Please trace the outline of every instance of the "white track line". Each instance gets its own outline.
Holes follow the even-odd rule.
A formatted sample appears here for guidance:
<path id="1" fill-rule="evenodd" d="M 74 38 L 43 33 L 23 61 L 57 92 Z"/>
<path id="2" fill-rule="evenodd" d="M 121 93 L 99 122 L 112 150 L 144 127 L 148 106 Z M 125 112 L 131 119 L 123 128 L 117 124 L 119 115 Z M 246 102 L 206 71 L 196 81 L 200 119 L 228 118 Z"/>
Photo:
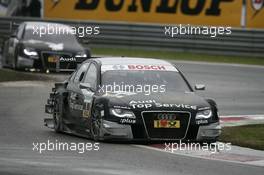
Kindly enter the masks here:
<path id="1" fill-rule="evenodd" d="M 148 146 L 142 145 L 133 145 L 133 146 L 146 149 L 157 151 L 170 154 L 178 155 L 188 157 L 200 159 L 210 160 L 213 161 L 217 161 L 230 163 L 234 163 L 238 164 L 247 165 L 259 166 L 264 167 L 264 157 L 263 160 L 255 161 L 250 161 L 244 162 L 238 161 L 226 160 L 214 158 L 205 157 L 201 155 L 185 154 L 181 153 L 171 152 L 166 151 L 163 149 L 156 148 Z"/>
<path id="2" fill-rule="evenodd" d="M 198 154 L 194 152 L 190 152 L 189 154 L 185 153 L 175 152 L 170 152 L 165 150 L 165 149 L 142 145 L 134 145 L 134 146 L 147 149 L 161 152 L 165 153 L 172 154 L 189 157 L 202 159 L 219 161 L 224 162 L 241 164 L 246 165 L 251 165 L 264 167 L 264 158 L 263 156 L 263 160 L 245 161 L 246 162 L 241 161 L 229 160 L 225 160 L 220 158 L 208 157 L 204 157 L 209 154 L 207 153 L 209 152 L 205 152 L 202 154 Z M 246 122 L 244 121 L 264 120 L 264 114 L 258 114 L 256 115 L 230 115 L 220 116 L 220 121 L 221 119 L 234 118 L 245 118 L 244 120 L 240 120 Z M 227 121 L 223 121 L 223 123 L 230 123 Z M 241 154 L 241 156 L 251 156 L 249 155 L 245 155 Z M 231 155 L 235 153 L 230 153 L 230 156 L 233 156 Z M 228 154 L 226 151 L 225 154 Z M 257 157 L 255 156 L 251 155 L 254 157 Z"/>
<path id="3" fill-rule="evenodd" d="M 222 118 L 232 118 L 230 117 L 234 118 L 238 118 L 243 117 L 251 119 L 250 118 L 257 120 L 260 119 L 264 119 L 264 114 L 257 114 L 255 115 L 226 115 L 220 116 L 220 120 Z"/>

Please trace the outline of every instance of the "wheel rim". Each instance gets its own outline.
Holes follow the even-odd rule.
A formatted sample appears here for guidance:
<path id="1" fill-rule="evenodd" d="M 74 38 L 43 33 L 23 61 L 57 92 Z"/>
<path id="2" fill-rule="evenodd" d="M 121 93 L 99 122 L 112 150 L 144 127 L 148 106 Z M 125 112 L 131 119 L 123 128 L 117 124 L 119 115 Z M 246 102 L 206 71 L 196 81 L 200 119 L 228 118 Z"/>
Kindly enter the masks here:
<path id="1" fill-rule="evenodd" d="M 93 127 L 92 128 L 93 132 L 93 136 L 96 138 L 100 137 L 99 136 L 100 130 L 99 132 L 100 128 L 100 121 L 97 119 L 96 118 L 93 122 Z"/>
<path id="2" fill-rule="evenodd" d="M 93 112 L 92 127 L 92 131 L 93 137 L 95 140 L 99 140 L 97 139 L 101 136 L 100 135 L 101 122 L 99 113 L 95 110 Z"/>
<path id="3" fill-rule="evenodd" d="M 59 121 L 58 113 L 55 113 L 54 116 L 54 123 L 57 128 Z"/>
<path id="4" fill-rule="evenodd" d="M 60 121 L 59 117 L 60 113 L 58 104 L 57 101 L 55 105 L 57 107 L 55 108 L 56 112 L 55 110 L 53 115 L 54 121 L 54 127 L 56 130 L 60 128 L 58 128 L 59 126 L 59 119 Z"/>
<path id="5" fill-rule="evenodd" d="M 16 65 L 15 60 L 16 59 L 13 59 L 12 66 L 13 69 L 15 69 L 15 63 Z"/>

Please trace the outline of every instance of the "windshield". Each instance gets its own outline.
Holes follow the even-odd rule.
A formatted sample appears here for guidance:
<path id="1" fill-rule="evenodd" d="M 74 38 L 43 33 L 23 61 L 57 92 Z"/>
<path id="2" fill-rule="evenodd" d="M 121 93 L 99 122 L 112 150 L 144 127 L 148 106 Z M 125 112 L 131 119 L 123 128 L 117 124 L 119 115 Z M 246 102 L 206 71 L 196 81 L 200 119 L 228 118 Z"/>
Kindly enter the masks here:
<path id="1" fill-rule="evenodd" d="M 37 40 L 49 42 L 56 43 L 73 43 L 77 42 L 75 35 L 68 33 L 52 34 L 45 34 L 40 36 L 39 34 L 35 34 L 33 29 L 32 29 L 29 28 L 25 30 L 24 37 L 25 40 Z"/>
<path id="2" fill-rule="evenodd" d="M 112 89 L 113 92 L 117 86 L 116 90 L 117 89 L 121 89 L 121 91 L 126 91 L 127 93 L 128 89 L 131 93 L 131 90 L 137 91 L 137 87 L 138 88 L 142 87 L 142 90 L 148 90 L 150 89 L 161 92 L 168 92 L 182 91 L 180 92 L 190 91 L 190 89 L 183 78 L 180 74 L 179 72 L 171 71 L 144 71 L 132 70 L 134 71 L 128 70 L 130 71 L 124 70 L 109 70 L 111 71 L 107 71 L 102 74 L 102 84 L 105 88 L 110 86 L 111 85 L 113 86 Z M 111 90 L 110 88 L 108 88 L 108 91 Z"/>

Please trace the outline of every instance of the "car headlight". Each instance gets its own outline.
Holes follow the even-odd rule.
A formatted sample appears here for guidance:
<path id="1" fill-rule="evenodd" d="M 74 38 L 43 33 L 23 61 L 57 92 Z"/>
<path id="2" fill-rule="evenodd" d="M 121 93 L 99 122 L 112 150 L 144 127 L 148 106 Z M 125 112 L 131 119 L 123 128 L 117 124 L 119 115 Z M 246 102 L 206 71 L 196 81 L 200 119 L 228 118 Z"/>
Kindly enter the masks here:
<path id="1" fill-rule="evenodd" d="M 38 56 L 38 53 L 32 48 L 24 48 L 24 50 L 23 51 L 25 55 L 30 56 Z"/>
<path id="2" fill-rule="evenodd" d="M 206 109 L 204 110 L 198 111 L 196 115 L 196 119 L 207 119 L 211 117 L 212 115 L 212 110 L 210 109 Z"/>
<path id="3" fill-rule="evenodd" d="M 78 58 L 83 58 L 87 57 L 87 54 L 84 52 L 79 52 L 81 53 L 77 53 L 75 57 Z"/>
<path id="4" fill-rule="evenodd" d="M 117 109 L 114 108 L 110 109 L 110 113 L 115 116 L 121 118 L 134 118 L 132 119 L 136 118 L 133 112 L 128 110 L 121 109 Z"/>

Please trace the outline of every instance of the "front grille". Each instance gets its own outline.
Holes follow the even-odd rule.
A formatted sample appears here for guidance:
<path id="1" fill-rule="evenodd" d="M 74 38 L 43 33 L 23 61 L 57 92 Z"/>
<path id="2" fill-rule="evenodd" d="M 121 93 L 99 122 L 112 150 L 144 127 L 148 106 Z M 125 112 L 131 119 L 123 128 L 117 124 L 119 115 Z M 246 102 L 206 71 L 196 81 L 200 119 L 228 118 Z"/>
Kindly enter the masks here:
<path id="1" fill-rule="evenodd" d="M 52 52 L 42 52 L 41 55 L 42 55 L 43 67 L 47 69 L 55 70 L 64 69 L 75 69 L 76 67 L 76 62 L 72 61 L 60 61 L 60 58 L 72 58 L 72 54 L 68 53 Z M 53 58 L 58 60 L 55 62 L 51 62 L 50 63 L 49 58 Z"/>
<path id="2" fill-rule="evenodd" d="M 198 131 L 199 130 L 199 126 L 195 125 L 190 125 L 188 129 L 188 131 L 185 139 L 190 140 L 196 140 Z"/>
<path id="3" fill-rule="evenodd" d="M 134 124 L 136 125 L 131 125 L 132 132 L 133 134 L 133 138 L 136 139 L 146 139 L 147 137 L 145 130 L 145 126 L 144 128 L 143 124 Z"/>
<path id="4" fill-rule="evenodd" d="M 173 139 L 177 140 L 184 139 L 187 133 L 190 121 L 190 113 L 186 112 L 164 112 L 160 111 L 154 112 L 156 111 L 152 111 L 150 112 L 142 112 L 142 116 L 146 131 L 150 139 L 164 139 L 164 140 L 168 139 Z M 154 119 L 156 123 L 158 121 L 161 119 L 159 116 L 166 116 L 166 114 L 173 114 L 175 120 L 180 122 L 179 127 L 175 128 L 155 128 L 154 125 Z M 173 121 L 169 119 L 168 119 L 168 121 Z"/>

